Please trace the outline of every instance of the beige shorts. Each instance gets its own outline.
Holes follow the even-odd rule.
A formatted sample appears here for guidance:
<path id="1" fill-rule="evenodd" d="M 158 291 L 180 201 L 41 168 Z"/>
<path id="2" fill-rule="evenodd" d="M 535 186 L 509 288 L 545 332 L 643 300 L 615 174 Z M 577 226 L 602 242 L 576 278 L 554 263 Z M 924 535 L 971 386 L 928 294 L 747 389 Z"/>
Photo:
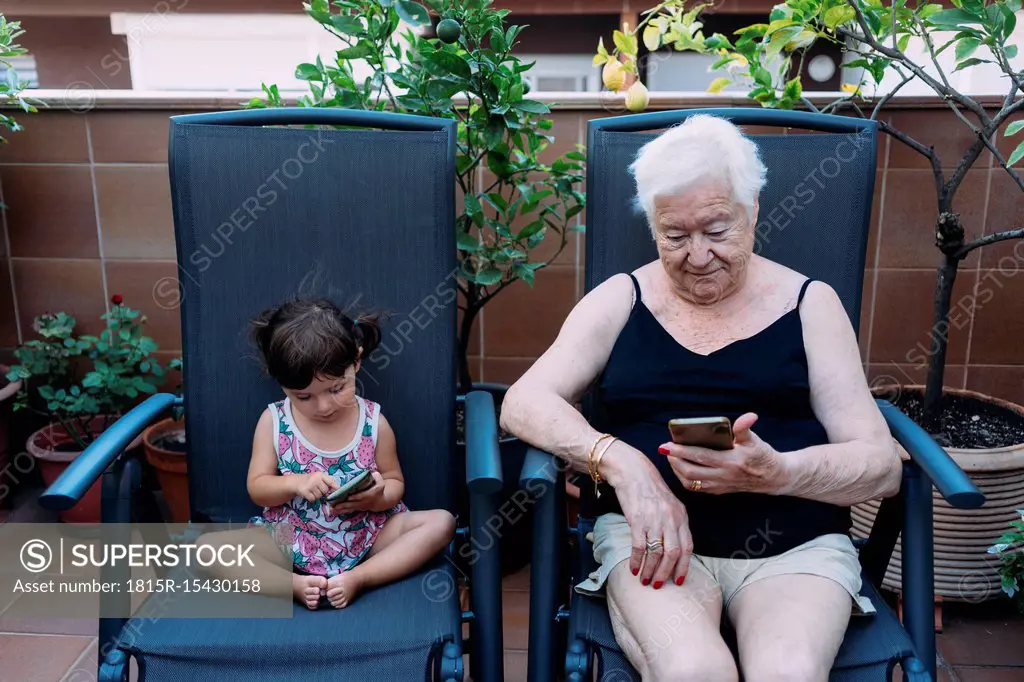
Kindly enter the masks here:
<path id="1" fill-rule="evenodd" d="M 732 599 L 746 585 L 771 576 L 791 574 L 811 574 L 831 579 L 846 589 L 852 597 L 854 615 L 868 615 L 876 612 L 871 600 L 861 595 L 861 570 L 856 549 L 848 536 L 840 534 L 827 534 L 778 555 L 764 558 L 723 558 L 692 555 L 690 570 L 702 570 L 721 588 L 723 606 L 727 608 Z M 599 566 L 589 577 L 574 587 L 581 594 L 602 595 L 604 585 L 612 569 L 620 563 L 629 559 L 632 553 L 632 541 L 629 527 L 624 516 L 617 514 L 604 514 L 596 520 L 592 539 L 594 546 L 594 557 Z"/>

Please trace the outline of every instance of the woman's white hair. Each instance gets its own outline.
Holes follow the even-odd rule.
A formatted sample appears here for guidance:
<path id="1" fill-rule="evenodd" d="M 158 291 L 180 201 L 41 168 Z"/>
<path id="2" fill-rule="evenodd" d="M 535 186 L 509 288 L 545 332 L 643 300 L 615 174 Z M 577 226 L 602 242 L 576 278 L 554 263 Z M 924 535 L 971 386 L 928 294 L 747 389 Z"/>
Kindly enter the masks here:
<path id="1" fill-rule="evenodd" d="M 655 230 L 654 217 L 654 206 L 656 197 L 682 194 L 698 186 L 711 182 L 728 188 L 736 202 L 748 209 L 748 216 L 753 216 L 753 206 L 766 182 L 766 170 L 755 143 L 743 135 L 738 127 L 723 118 L 706 114 L 695 114 L 660 135 L 642 147 L 630 168 L 636 182 L 636 204 L 645 212 L 653 234 Z"/>

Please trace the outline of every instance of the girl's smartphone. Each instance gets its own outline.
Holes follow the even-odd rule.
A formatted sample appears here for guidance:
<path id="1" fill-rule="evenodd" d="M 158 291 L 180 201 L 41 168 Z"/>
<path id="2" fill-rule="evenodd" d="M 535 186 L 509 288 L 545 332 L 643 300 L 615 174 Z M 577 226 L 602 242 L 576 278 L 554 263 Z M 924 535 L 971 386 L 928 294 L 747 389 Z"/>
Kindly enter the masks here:
<path id="1" fill-rule="evenodd" d="M 678 444 L 695 446 L 718 450 L 727 450 L 733 448 L 734 438 L 730 420 L 725 416 L 718 417 L 710 417 L 675 419 L 669 421 L 668 425 L 672 441 Z"/>
<path id="2" fill-rule="evenodd" d="M 340 487 L 327 495 L 326 500 L 332 504 L 342 502 L 346 500 L 350 495 L 367 490 L 374 485 L 374 480 L 369 470 L 365 470 L 355 476 Z"/>

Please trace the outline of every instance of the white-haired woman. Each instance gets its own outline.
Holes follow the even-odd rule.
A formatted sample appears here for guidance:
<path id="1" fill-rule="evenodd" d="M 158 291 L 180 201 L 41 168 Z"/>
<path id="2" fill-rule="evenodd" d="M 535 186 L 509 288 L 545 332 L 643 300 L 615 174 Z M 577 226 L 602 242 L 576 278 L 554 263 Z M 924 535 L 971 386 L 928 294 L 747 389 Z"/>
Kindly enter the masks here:
<path id="1" fill-rule="evenodd" d="M 870 601 L 859 597 L 861 582 L 856 551 L 850 539 L 850 504 L 896 494 L 902 466 L 864 377 L 856 338 L 838 296 L 828 285 L 753 254 L 759 195 L 766 174 L 755 145 L 727 120 L 697 114 L 643 146 L 631 168 L 657 246 L 658 260 L 608 279 L 583 298 L 567 318 L 556 341 L 506 394 L 501 413 L 502 427 L 590 475 L 599 494 L 585 510 L 597 515 L 594 556 L 600 567 L 575 589 L 606 594 L 617 640 L 644 680 L 737 680 L 737 664 L 719 633 L 723 613 L 738 634 L 739 666 L 746 680 L 826 681 L 852 612 L 871 613 Z M 729 416 L 734 432 L 733 448 L 720 451 L 672 444 L 666 424 L 670 418 Z M 592 385 L 596 390 L 599 417 L 589 424 L 573 406 Z"/>

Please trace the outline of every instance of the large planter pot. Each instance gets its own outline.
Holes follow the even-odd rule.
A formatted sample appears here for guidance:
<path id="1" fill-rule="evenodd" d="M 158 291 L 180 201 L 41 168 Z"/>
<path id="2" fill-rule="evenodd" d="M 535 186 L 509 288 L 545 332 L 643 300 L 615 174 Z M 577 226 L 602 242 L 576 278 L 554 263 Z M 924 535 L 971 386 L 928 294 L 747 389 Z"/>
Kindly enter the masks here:
<path id="1" fill-rule="evenodd" d="M 980 602 L 1001 597 L 999 559 L 986 551 L 1002 533 L 1010 529 L 1010 523 L 1021 518 L 1018 509 L 1024 509 L 1024 442 L 996 448 L 944 448 L 967 474 L 987 499 L 981 509 L 954 509 L 933 488 L 935 593 L 947 601 Z M 975 392 L 956 389 L 944 389 L 944 400 L 957 399 L 965 406 L 975 406 L 978 412 L 1000 413 L 1024 426 L 1024 407 Z M 854 537 L 867 537 L 879 507 L 879 501 L 872 501 L 852 507 Z M 894 593 L 901 589 L 901 547 L 897 544 L 882 585 Z M 922 386 L 904 386 L 899 388 L 900 396 L 921 396 L 924 390 Z M 966 409 L 961 418 L 969 420 L 973 417 Z M 907 453 L 897 444 L 901 457 L 908 458 Z"/>
<path id="2" fill-rule="evenodd" d="M 11 437 L 11 415 L 14 398 L 22 386 L 21 380 L 6 383 L 5 375 L 9 370 L 8 366 L 0 364 L 0 390 L 0 472 L 6 471 L 11 460 L 9 456 Z M 5 503 L 10 502 L 5 495 L 1 501 Z M 10 480 L 3 483 L 10 484 Z"/>
<path id="3" fill-rule="evenodd" d="M 26 449 L 38 462 L 43 481 L 47 486 L 51 485 L 82 452 L 74 441 L 59 423 L 52 423 L 31 434 L 26 443 Z M 70 509 L 58 513 L 60 520 L 67 523 L 92 524 L 101 522 L 102 476 L 90 488 L 78 503 Z M 97 416 L 90 419 L 89 426 L 96 436 L 102 430 L 105 420 L 104 416 Z M 128 450 L 136 448 L 141 444 L 141 435 L 129 444 Z M 114 421 L 110 418 L 108 425 Z"/>
<path id="4" fill-rule="evenodd" d="M 503 576 L 515 573 L 530 563 L 532 551 L 532 506 L 520 490 L 519 480 L 528 445 L 514 436 L 499 434 L 499 447 L 502 466 L 503 487 L 498 497 L 497 517 L 493 521 L 488 537 L 474 538 L 474 543 L 482 549 L 489 548 L 493 542 L 499 545 L 501 567 Z M 494 398 L 495 409 L 498 413 L 509 385 L 491 383 L 475 383 L 472 389 L 490 392 Z M 461 485 L 457 505 L 461 521 L 468 518 L 469 508 L 468 492 Z M 465 447 L 460 416 L 458 440 L 459 471 L 465 471 Z"/>
<path id="5" fill-rule="evenodd" d="M 172 523 L 189 523 L 190 509 L 184 420 L 168 418 L 151 425 L 143 433 L 143 445 L 148 462 L 155 468 L 161 489 L 170 512 Z"/>

